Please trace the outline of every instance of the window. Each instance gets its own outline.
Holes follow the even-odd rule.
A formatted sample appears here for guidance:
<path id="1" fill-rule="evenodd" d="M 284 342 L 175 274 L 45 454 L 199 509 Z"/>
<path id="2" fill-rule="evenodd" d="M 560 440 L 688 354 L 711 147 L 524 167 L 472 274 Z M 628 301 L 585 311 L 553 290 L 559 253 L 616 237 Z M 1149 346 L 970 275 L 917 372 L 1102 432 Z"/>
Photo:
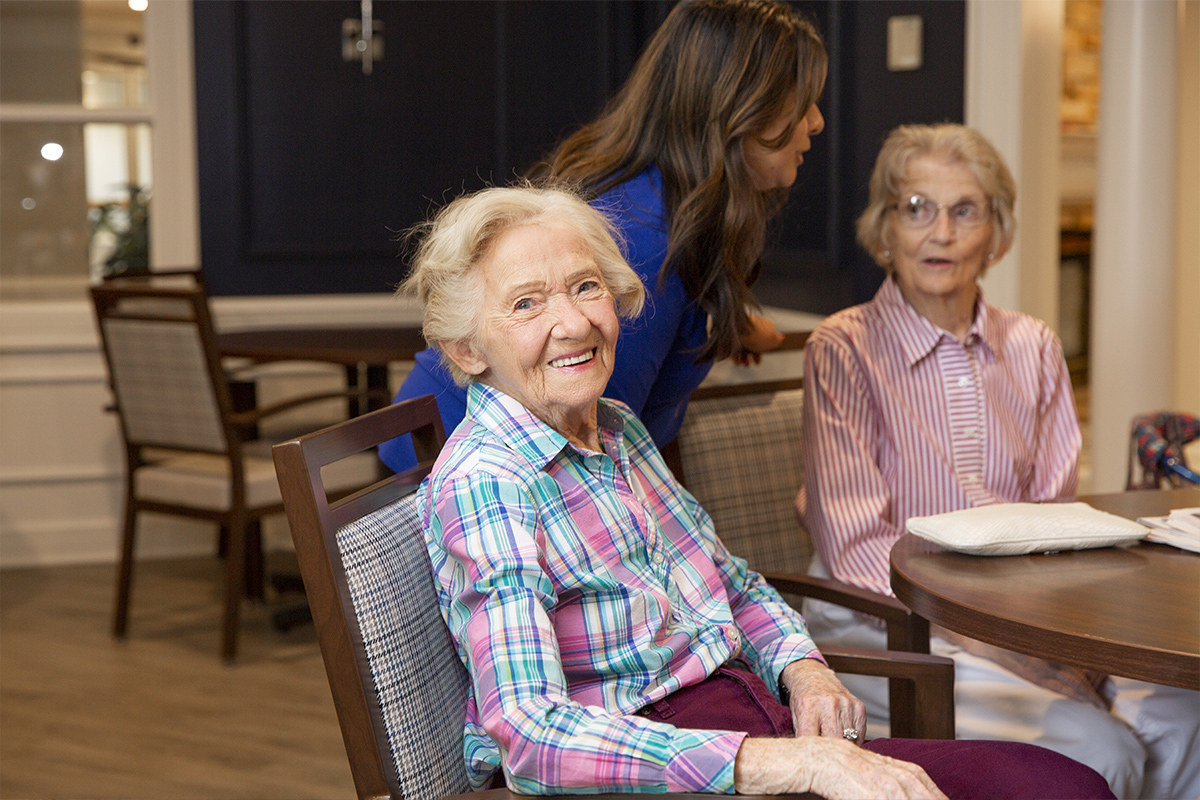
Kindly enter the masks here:
<path id="1" fill-rule="evenodd" d="M 148 266 L 147 212 L 153 182 L 150 163 L 150 114 L 147 101 L 143 16 L 124 0 L 75 0 L 48 3 L 35 0 L 5 0 L 0 7 L 0 174 L 0 300 L 50 299 L 82 296 L 89 279 L 106 271 Z"/>

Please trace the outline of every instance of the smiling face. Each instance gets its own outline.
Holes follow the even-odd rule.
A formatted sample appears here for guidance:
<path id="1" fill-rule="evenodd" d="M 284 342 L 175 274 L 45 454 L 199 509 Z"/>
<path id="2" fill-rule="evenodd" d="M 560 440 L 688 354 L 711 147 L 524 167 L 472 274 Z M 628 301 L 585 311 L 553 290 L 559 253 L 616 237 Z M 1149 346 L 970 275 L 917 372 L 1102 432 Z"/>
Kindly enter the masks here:
<path id="1" fill-rule="evenodd" d="M 900 199 L 919 194 L 944 208 L 939 210 L 933 222 L 924 228 L 912 228 L 902 223 L 894 210 L 889 212 L 884 241 L 890 249 L 896 282 L 905 298 L 919 313 L 952 333 L 958 334 L 962 316 L 966 313 L 968 326 L 974 307 L 977 290 L 976 282 L 988 262 L 988 252 L 993 233 L 993 220 L 973 230 L 955 225 L 951 218 L 950 207 L 965 200 L 986 208 L 990 202 L 970 169 L 964 164 L 934 157 L 925 156 L 912 159 L 906 171 L 906 178 L 900 187 Z"/>
<path id="2" fill-rule="evenodd" d="M 818 106 L 813 104 L 805 115 L 792 128 L 791 134 L 784 146 L 778 149 L 770 149 L 762 142 L 772 141 L 782 136 L 792 122 L 793 107 L 782 114 L 760 135 L 747 137 L 743 144 L 745 157 L 755 188 L 761 191 L 791 187 L 796 180 L 798 167 L 804 162 L 803 154 L 811 149 L 811 138 L 823 131 L 824 121 Z"/>
<path id="3" fill-rule="evenodd" d="M 613 299 L 586 241 L 567 224 L 553 221 L 516 226 L 498 235 L 478 268 L 485 286 L 483 307 L 479 311 L 479 334 L 475 342 L 447 343 L 444 350 L 457 364 L 476 379 L 511 396 L 568 439 L 595 448 L 596 402 L 603 393 L 612 373 L 619 326 Z"/>

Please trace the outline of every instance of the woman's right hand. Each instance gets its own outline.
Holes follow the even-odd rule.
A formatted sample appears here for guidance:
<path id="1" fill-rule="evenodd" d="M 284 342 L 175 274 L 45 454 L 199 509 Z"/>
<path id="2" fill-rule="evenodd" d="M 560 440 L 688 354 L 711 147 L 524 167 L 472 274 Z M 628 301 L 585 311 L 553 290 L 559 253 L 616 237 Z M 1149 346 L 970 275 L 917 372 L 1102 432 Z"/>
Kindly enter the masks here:
<path id="1" fill-rule="evenodd" d="M 739 749 L 735 763 L 735 789 L 738 793 L 767 795 L 789 793 L 813 792 L 829 800 L 861 800 L 865 798 L 886 798 L 890 800 L 947 800 L 945 796 L 918 765 L 870 752 L 843 739 L 819 737 L 792 738 L 746 738 Z"/>
<path id="2" fill-rule="evenodd" d="M 778 331 L 774 323 L 770 320 L 760 316 L 751 314 L 750 319 L 751 327 L 747 333 L 740 337 L 741 351 L 734 356 L 734 362 L 742 366 L 748 366 L 761 363 L 761 353 L 772 350 L 780 346 L 784 340 L 784 335 Z"/>

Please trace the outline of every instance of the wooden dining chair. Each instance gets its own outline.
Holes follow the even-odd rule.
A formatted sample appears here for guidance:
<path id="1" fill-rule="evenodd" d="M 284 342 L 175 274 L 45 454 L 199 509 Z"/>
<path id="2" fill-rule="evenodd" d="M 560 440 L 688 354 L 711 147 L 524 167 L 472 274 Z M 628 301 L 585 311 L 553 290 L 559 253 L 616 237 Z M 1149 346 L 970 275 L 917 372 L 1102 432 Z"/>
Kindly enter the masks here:
<path id="1" fill-rule="evenodd" d="M 125 450 L 126 470 L 125 505 L 113 623 L 113 635 L 123 639 L 127 634 L 139 514 L 149 512 L 213 520 L 223 530 L 225 567 L 220 655 L 228 662 L 236 657 L 241 603 L 249 572 L 261 582 L 262 550 L 257 526 L 263 516 L 283 511 L 269 451 L 270 441 L 256 440 L 257 422 L 300 406 L 346 396 L 342 391 L 307 394 L 265 407 L 236 410 L 234 393 L 218 352 L 204 284 L 196 273 L 177 272 L 112 279 L 90 288 Z M 368 484 L 376 474 L 372 459 L 366 457 L 345 463 L 331 482 L 344 489 Z"/>
<path id="2" fill-rule="evenodd" d="M 907 662 L 898 652 L 920 655 L 910 664 L 949 665 L 949 682 L 953 681 L 952 661 L 929 655 L 929 624 L 896 599 L 831 579 L 806 575 L 814 550 L 810 537 L 797 518 L 794 502 L 804 480 L 801 424 L 803 403 L 802 378 L 775 381 L 701 387 L 693 393 L 677 439 L 677 476 L 714 520 L 715 530 L 730 551 L 744 559 L 792 602 L 805 597 L 832 603 L 882 619 L 888 630 L 888 660 Z M 954 738 L 953 686 L 930 689 L 901 672 L 889 676 L 891 736 L 923 738 Z"/>
<path id="3" fill-rule="evenodd" d="M 273 447 L 279 481 L 356 789 L 360 798 L 432 798 L 467 792 L 462 743 L 468 677 L 441 616 L 415 498 L 419 482 L 428 472 L 444 439 L 440 415 L 432 394 L 403 402 Z M 329 465 L 408 432 L 417 444 L 418 465 L 339 501 L 330 501 L 322 476 Z M 953 667 L 949 660 L 920 655 L 846 650 L 829 658 L 835 668 L 872 675 L 898 669 L 919 683 L 930 698 L 920 712 L 940 719 L 952 691 Z M 471 796 L 477 798 L 516 798 L 503 789 Z"/>

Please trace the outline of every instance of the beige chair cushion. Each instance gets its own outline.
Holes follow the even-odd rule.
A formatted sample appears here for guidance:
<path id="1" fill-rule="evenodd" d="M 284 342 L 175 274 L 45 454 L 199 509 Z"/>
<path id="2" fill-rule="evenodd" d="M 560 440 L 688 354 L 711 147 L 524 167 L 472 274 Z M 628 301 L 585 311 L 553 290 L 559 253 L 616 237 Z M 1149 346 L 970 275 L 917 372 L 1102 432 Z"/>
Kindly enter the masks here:
<path id="1" fill-rule="evenodd" d="M 193 453 L 166 457 L 135 472 L 135 493 L 137 498 L 211 511 L 228 511 L 231 506 L 231 488 L 228 459 L 223 456 Z M 281 500 L 274 465 L 269 457 L 248 454 L 244 456 L 247 508 L 258 508 L 280 504 Z M 331 464 L 326 470 L 325 485 L 332 492 L 367 485 L 378 478 L 379 462 L 373 450 Z"/>
<path id="2" fill-rule="evenodd" d="M 714 520 L 716 532 L 731 552 L 746 559 L 752 568 L 761 571 L 805 573 L 813 551 L 809 537 L 799 522 L 793 504 L 803 481 L 801 422 L 803 389 L 692 401 L 677 438 L 687 487 Z"/>

